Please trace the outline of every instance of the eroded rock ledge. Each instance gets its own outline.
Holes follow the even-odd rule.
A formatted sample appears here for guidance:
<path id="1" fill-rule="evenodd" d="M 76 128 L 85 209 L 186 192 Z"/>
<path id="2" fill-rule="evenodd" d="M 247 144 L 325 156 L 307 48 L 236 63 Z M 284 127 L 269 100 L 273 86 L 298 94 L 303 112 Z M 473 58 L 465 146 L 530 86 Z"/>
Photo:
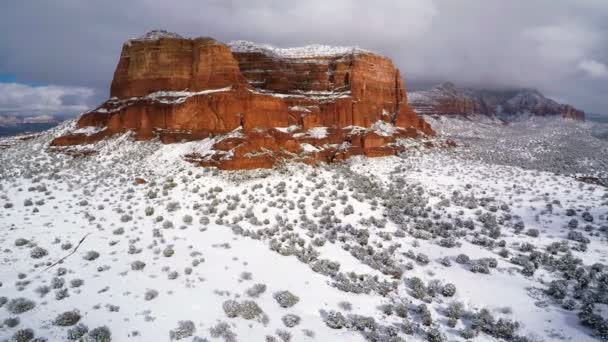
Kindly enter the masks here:
<path id="1" fill-rule="evenodd" d="M 209 153 L 185 156 L 188 160 L 225 169 L 271 168 L 279 159 L 293 159 L 307 162 L 343 160 L 353 155 L 380 156 L 395 154 L 403 149 L 400 139 L 435 135 L 431 127 L 410 108 L 399 70 L 387 58 L 362 49 L 316 45 L 300 48 L 282 49 L 240 41 L 224 44 L 210 38 L 185 38 L 161 31 L 152 31 L 145 36 L 125 42 L 111 86 L 111 98 L 99 107 L 81 116 L 75 131 L 54 140 L 51 146 L 68 146 L 92 143 L 112 135 L 132 131 L 136 140 L 160 139 L 164 144 L 213 138 L 214 145 Z"/>

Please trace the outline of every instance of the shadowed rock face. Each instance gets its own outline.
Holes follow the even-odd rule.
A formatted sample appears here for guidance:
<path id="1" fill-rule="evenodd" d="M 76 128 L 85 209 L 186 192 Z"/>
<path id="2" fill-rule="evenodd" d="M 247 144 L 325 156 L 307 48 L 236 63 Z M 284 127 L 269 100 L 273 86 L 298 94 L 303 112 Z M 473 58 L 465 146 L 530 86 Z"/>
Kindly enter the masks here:
<path id="1" fill-rule="evenodd" d="M 78 122 L 78 128 L 97 127 L 94 134 L 76 133 L 57 138 L 51 145 L 64 146 L 94 142 L 114 134 L 133 131 L 137 140 L 160 138 L 165 143 L 203 139 L 211 136 L 217 141 L 213 154 L 205 156 L 189 156 L 189 160 L 206 165 L 213 165 L 228 169 L 272 167 L 278 158 L 288 158 L 311 162 L 344 159 L 356 153 L 372 156 L 395 154 L 401 149 L 395 142 L 400 138 L 434 134 L 430 126 L 409 107 L 404 86 L 399 72 L 388 58 L 359 49 L 312 46 L 304 48 L 280 49 L 243 42 L 235 42 L 227 45 L 209 38 L 184 39 L 174 34 L 152 32 L 147 35 L 124 44 L 111 86 L 111 98 L 95 110 L 82 115 Z"/>
<path id="2" fill-rule="evenodd" d="M 432 89 L 424 91 L 418 91 L 411 94 L 411 105 L 417 113 L 437 115 L 482 115 L 507 121 L 512 121 L 526 115 L 546 117 L 554 117 L 584 121 L 585 113 L 567 104 L 561 104 L 546 97 L 536 90 L 532 89 L 496 90 L 483 90 L 458 88 L 451 83 L 444 83 Z"/>

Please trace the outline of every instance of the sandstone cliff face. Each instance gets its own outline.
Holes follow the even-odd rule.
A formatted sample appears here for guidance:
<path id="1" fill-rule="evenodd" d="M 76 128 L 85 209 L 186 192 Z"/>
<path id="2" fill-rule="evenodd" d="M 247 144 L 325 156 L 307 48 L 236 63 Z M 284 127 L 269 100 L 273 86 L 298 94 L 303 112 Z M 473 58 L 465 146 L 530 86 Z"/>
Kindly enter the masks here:
<path id="1" fill-rule="evenodd" d="M 298 159 L 307 162 L 341 160 L 357 153 L 372 156 L 394 154 L 401 150 L 398 139 L 434 134 L 430 126 L 409 107 L 400 73 L 388 58 L 358 49 L 317 46 L 289 49 L 280 49 L 243 42 L 235 42 L 227 45 L 209 38 L 186 39 L 173 34 L 155 31 L 124 44 L 111 87 L 111 98 L 98 108 L 81 116 L 78 128 L 97 127 L 93 134 L 76 133 L 55 139 L 53 146 L 64 146 L 94 142 L 114 134 L 133 131 L 136 139 L 143 140 L 158 138 L 167 143 L 211 137 L 216 141 L 213 152 L 204 156 L 191 155 L 187 159 L 204 165 L 213 165 L 228 169 L 271 167 L 280 158 Z"/>
<path id="2" fill-rule="evenodd" d="M 452 83 L 445 83 L 426 91 L 418 91 L 410 94 L 410 103 L 417 113 L 422 114 L 455 115 L 469 116 L 474 115 L 482 115 L 507 121 L 512 121 L 526 115 L 548 117 L 556 117 L 584 121 L 584 113 L 567 104 L 560 104 L 544 96 L 539 92 L 533 89 L 520 89 L 500 91 L 496 90 L 486 90 L 464 89 L 456 88 Z"/>

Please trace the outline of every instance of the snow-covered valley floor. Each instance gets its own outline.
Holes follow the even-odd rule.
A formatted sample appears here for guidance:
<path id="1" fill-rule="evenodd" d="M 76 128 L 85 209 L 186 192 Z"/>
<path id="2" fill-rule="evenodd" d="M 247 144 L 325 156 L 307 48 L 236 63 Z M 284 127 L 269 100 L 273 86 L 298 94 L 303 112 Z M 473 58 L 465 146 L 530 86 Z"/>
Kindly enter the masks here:
<path id="1" fill-rule="evenodd" d="M 226 172 L 196 167 L 182 160 L 182 154 L 206 146 L 207 142 L 167 145 L 151 142 L 132 142 L 127 135 L 95 144 L 96 154 L 76 157 L 48 151 L 47 144 L 64 128 L 60 127 L 33 139 L 17 142 L 0 151 L 0 340 L 93 341 L 447 341 L 594 341 L 608 338 L 608 193 L 606 187 L 580 182 L 566 175 L 473 158 L 469 142 L 454 150 L 414 150 L 402 156 L 373 159 L 356 158 L 342 164 L 313 167 L 293 163 L 271 171 Z M 600 173 L 603 161 L 595 161 L 593 168 Z"/>

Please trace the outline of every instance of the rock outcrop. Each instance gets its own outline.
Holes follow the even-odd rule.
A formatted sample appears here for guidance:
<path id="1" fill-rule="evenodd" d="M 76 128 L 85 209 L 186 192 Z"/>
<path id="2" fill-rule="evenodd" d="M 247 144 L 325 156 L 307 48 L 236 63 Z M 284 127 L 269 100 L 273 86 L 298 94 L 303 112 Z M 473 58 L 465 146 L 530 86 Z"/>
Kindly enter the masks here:
<path id="1" fill-rule="evenodd" d="M 281 49 L 239 41 L 227 45 L 210 38 L 185 38 L 162 31 L 153 31 L 140 38 L 125 42 L 111 86 L 111 98 L 99 107 L 80 116 L 77 130 L 52 142 L 52 146 L 67 146 L 94 142 L 114 134 L 132 131 L 137 140 L 160 139 L 164 144 L 212 138 L 215 143 L 207 153 L 187 155 L 187 160 L 205 165 L 213 165 L 226 169 L 243 169 L 273 166 L 279 160 L 285 158 L 308 162 L 341 160 L 353 155 L 376 156 L 394 154 L 403 149 L 398 139 L 434 135 L 431 127 L 412 110 L 408 103 L 400 72 L 388 58 L 357 48 L 327 47 L 318 45 L 301 48 Z"/>
<path id="2" fill-rule="evenodd" d="M 444 83 L 432 89 L 424 91 L 418 91 L 410 93 L 410 104 L 417 113 L 433 115 L 457 115 L 466 116 L 481 115 L 502 120 L 507 122 L 530 116 L 553 117 L 584 121 L 585 113 L 569 105 L 559 103 L 542 95 L 539 91 L 531 89 L 497 90 L 464 89 L 458 88 L 451 83 Z"/>

